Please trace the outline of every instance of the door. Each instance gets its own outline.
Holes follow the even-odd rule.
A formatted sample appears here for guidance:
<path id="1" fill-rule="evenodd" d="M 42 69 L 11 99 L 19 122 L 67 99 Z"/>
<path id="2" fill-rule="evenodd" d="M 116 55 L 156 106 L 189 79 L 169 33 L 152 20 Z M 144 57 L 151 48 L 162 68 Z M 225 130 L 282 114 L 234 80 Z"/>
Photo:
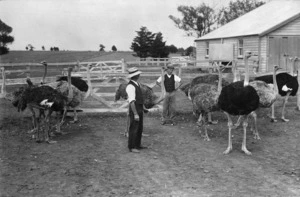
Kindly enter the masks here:
<path id="1" fill-rule="evenodd" d="M 273 36 L 269 37 L 269 46 L 268 67 L 268 71 L 272 71 L 274 65 L 278 65 L 281 68 L 285 70 L 289 70 L 289 61 L 287 60 L 287 56 L 290 57 L 300 57 L 300 38 L 299 36 L 289 37 L 280 37 L 282 36 L 272 37 Z"/>
<path id="2" fill-rule="evenodd" d="M 280 52 L 280 38 L 278 37 L 269 37 L 269 50 L 268 67 L 268 71 L 272 71 L 274 65 L 278 65 L 279 67 L 280 60 L 279 56 Z"/>

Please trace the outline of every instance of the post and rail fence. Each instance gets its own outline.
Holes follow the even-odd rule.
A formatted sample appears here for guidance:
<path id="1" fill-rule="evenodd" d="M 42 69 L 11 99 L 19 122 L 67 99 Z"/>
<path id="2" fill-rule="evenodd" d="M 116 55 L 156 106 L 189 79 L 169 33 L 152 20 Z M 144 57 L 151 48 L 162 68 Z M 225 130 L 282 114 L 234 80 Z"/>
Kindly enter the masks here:
<path id="1" fill-rule="evenodd" d="M 48 76 L 46 76 L 45 81 L 47 83 L 56 81 L 57 77 L 66 74 L 69 67 L 73 68 L 72 76 L 77 76 L 88 82 L 89 90 L 86 98 L 91 97 L 84 102 L 92 105 L 99 101 L 103 106 L 100 108 L 93 108 L 82 110 L 88 112 L 126 112 L 126 102 L 119 102 L 117 103 L 108 98 L 114 97 L 115 93 L 111 91 L 111 89 L 116 90 L 121 83 L 127 83 L 127 68 L 135 66 L 139 68 L 142 72 L 141 76 L 147 78 L 153 78 L 151 83 L 144 83 L 150 87 L 154 87 L 155 83 L 155 79 L 164 74 L 164 67 L 169 63 L 173 63 L 175 66 L 175 73 L 187 81 L 189 81 L 195 77 L 206 73 L 199 73 L 199 69 L 212 73 L 216 69 L 215 64 L 221 62 L 221 60 L 217 61 L 203 60 L 190 60 L 173 62 L 169 59 L 165 58 L 166 59 L 150 59 L 139 61 L 123 61 L 125 60 L 113 61 L 85 62 L 50 63 L 48 63 Z M 0 82 L 1 88 L 0 97 L 4 97 L 7 93 L 7 88 L 19 85 L 26 84 L 26 79 L 29 77 L 34 84 L 39 84 L 43 79 L 44 65 L 37 63 L 0 63 L 1 78 Z M 232 65 L 225 65 L 229 68 L 236 65 L 239 69 L 244 70 L 241 66 L 237 65 L 237 61 L 233 60 Z M 155 92 L 157 94 L 163 96 L 163 89 Z M 300 100 L 298 95 L 297 105 L 300 110 Z M 231 72 L 223 74 L 226 75 L 231 75 Z M 299 74 L 297 79 L 300 80 Z M 292 68 L 296 68 L 294 64 Z M 199 63 L 203 66 L 198 66 Z M 105 90 L 110 88 L 110 91 Z M 161 105 L 157 108 L 160 109 Z"/>

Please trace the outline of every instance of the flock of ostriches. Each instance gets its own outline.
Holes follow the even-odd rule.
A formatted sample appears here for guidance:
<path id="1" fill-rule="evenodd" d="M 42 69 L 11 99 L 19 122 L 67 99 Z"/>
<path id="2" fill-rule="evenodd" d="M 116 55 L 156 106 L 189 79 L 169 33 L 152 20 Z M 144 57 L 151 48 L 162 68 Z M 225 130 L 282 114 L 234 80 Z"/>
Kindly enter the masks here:
<path id="1" fill-rule="evenodd" d="M 244 134 L 243 132 L 242 150 L 248 155 L 252 154 L 246 147 L 246 133 L 249 119 L 253 118 L 253 130 L 254 138 L 260 139 L 257 127 L 257 118 L 256 111 L 260 108 L 272 108 L 271 122 L 277 121 L 274 114 L 274 103 L 278 100 L 283 100 L 282 114 L 281 119 L 286 122 L 290 120 L 285 118 L 285 107 L 289 96 L 295 96 L 298 90 L 298 82 L 296 77 L 285 72 L 281 73 L 275 73 L 281 68 L 274 66 L 273 74 L 257 77 L 253 80 L 249 80 L 249 68 L 246 63 L 244 81 L 239 80 L 240 75 L 237 69 L 234 70 L 234 81 L 230 83 L 222 78 L 222 66 L 217 65 L 218 75 L 213 74 L 209 74 L 196 77 L 189 83 L 180 88 L 192 102 L 194 116 L 195 114 L 198 119 L 197 124 L 201 127 L 199 132 L 204 131 L 204 139 L 209 141 L 210 139 L 207 133 L 207 128 L 208 124 L 216 124 L 217 122 L 212 120 L 211 113 L 215 111 L 222 111 L 228 117 L 228 146 L 224 153 L 227 154 L 232 150 L 232 130 L 238 127 L 242 123 Z M 33 85 L 29 79 L 27 80 L 28 86 L 20 88 L 14 92 L 13 105 L 18 108 L 18 111 L 22 111 L 27 108 L 32 112 L 33 125 L 38 134 L 37 141 L 41 141 L 41 138 L 48 142 L 54 142 L 49 139 L 49 119 L 52 112 L 63 112 L 62 118 L 59 118 L 57 124 L 57 132 L 61 134 L 60 127 L 64 121 L 68 107 L 74 108 L 74 121 L 77 121 L 77 116 L 76 109 L 82 102 L 86 96 L 89 87 L 85 81 L 80 78 L 71 76 L 69 71 L 68 77 L 64 76 L 59 78 L 56 82 L 47 84 L 43 83 L 38 85 Z M 154 93 L 152 89 L 146 85 L 141 84 L 145 107 L 149 109 L 161 101 Z M 116 92 L 115 101 L 119 100 L 120 98 L 127 99 L 126 88 L 127 84 L 121 84 Z M 238 121 L 234 124 L 232 120 L 232 116 L 239 116 Z M 34 109 L 38 109 L 40 114 L 37 119 Z M 45 128 L 40 130 L 40 123 L 43 120 Z M 47 64 L 44 62 L 46 74 Z M 39 131 L 43 129 L 43 136 Z"/>

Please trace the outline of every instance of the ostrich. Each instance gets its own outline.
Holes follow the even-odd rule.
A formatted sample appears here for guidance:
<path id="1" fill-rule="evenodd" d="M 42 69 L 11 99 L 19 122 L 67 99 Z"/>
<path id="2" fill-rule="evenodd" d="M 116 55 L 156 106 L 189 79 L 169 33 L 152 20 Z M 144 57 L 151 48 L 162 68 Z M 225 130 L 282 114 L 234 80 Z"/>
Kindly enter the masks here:
<path id="1" fill-rule="evenodd" d="M 277 96 L 279 99 L 283 99 L 282 113 L 281 118 L 284 122 L 288 122 L 290 120 L 285 118 L 285 107 L 288 101 L 289 96 L 295 96 L 297 93 L 299 86 L 296 75 L 295 77 L 287 73 L 280 73 L 276 75 L 277 85 L 279 93 Z M 272 75 L 265 75 L 267 76 L 262 76 L 254 78 L 257 80 L 260 80 L 265 82 L 269 84 L 273 84 L 274 82 Z M 277 122 L 276 118 L 275 117 L 275 109 L 274 105 L 272 105 L 272 109 L 271 122 Z"/>
<path id="2" fill-rule="evenodd" d="M 203 128 L 205 133 L 204 140 L 209 141 L 211 141 L 210 140 L 207 133 L 207 123 L 206 118 L 210 116 L 209 115 L 211 112 L 219 110 L 218 103 L 218 98 L 220 94 L 222 87 L 222 73 L 220 67 L 218 66 L 219 77 L 218 84 L 217 86 L 213 84 L 203 83 L 199 83 L 194 85 L 190 88 L 189 95 L 192 101 L 193 105 L 193 110 L 195 114 L 199 114 L 199 117 L 198 122 Z M 200 132 L 201 134 L 201 129 Z"/>
<path id="3" fill-rule="evenodd" d="M 15 106 L 17 103 L 18 111 L 24 111 L 27 107 L 31 111 L 33 123 L 37 130 L 38 137 L 37 138 L 37 142 L 41 141 L 40 136 L 41 138 L 40 131 L 40 124 L 41 118 L 36 118 L 34 109 L 41 109 L 48 112 L 44 119 L 46 126 L 46 131 L 44 131 L 44 140 L 49 143 L 53 143 L 56 141 L 49 141 L 49 130 L 50 116 L 53 111 L 57 111 L 66 110 L 67 100 L 68 98 L 56 90 L 48 86 L 29 87 L 30 86 L 26 88 L 23 87 L 14 92 L 15 100 L 13 103 Z M 60 126 L 60 122 L 59 124 L 58 126 Z"/>
<path id="4" fill-rule="evenodd" d="M 209 84 L 217 86 L 218 84 L 219 78 L 220 80 L 219 75 L 211 74 L 206 74 L 208 75 L 204 75 L 196 77 L 189 83 L 184 85 L 180 87 L 180 90 L 184 92 L 185 94 L 189 99 L 190 100 L 192 100 L 190 94 L 197 94 L 197 92 L 194 92 L 194 91 L 199 91 L 199 89 L 201 93 L 201 89 L 195 88 L 194 90 L 193 88 L 195 85 L 205 83 L 205 84 Z M 216 121 L 212 121 L 211 114 L 209 111 L 208 116 L 208 123 L 212 124 L 216 124 L 218 122 Z M 222 79 L 222 88 L 230 83 L 224 79 Z M 201 118 L 203 117 L 199 115 L 201 114 L 195 114 L 197 117 Z M 202 120 L 198 119 L 198 123 L 199 122 Z M 192 91 L 193 91 L 193 93 L 191 93 Z"/>
<path id="5" fill-rule="evenodd" d="M 228 146 L 224 153 L 224 154 L 228 154 L 232 150 L 232 146 L 231 131 L 234 127 L 232 121 L 231 116 L 244 116 L 243 127 L 244 133 L 242 145 L 242 149 L 247 155 L 251 155 L 251 152 L 247 150 L 246 145 L 246 135 L 249 115 L 259 107 L 259 97 L 256 91 L 253 87 L 249 85 L 249 68 L 246 62 L 245 67 L 245 75 L 244 82 L 240 81 L 234 82 L 223 88 L 220 95 L 218 100 L 218 104 L 220 108 L 226 115 L 228 119 L 228 126 L 229 130 L 228 137 L 229 135 L 228 142 Z M 250 56 L 250 52 L 245 55 L 246 61 Z"/>
<path id="6" fill-rule="evenodd" d="M 144 102 L 144 107 L 145 107 L 144 111 L 147 112 L 149 111 L 147 109 L 153 108 L 152 107 L 162 101 L 163 100 L 156 95 L 155 95 L 152 89 L 146 85 L 142 84 L 140 84 L 141 89 L 142 91 Z M 115 102 L 121 99 L 122 98 L 126 100 L 128 97 L 128 96 L 126 92 L 126 88 L 128 84 L 120 84 L 115 94 Z M 127 136 L 129 128 L 129 115 L 127 118 L 127 126 L 124 135 Z M 144 133 L 143 135 L 145 135 Z"/>
<path id="7" fill-rule="evenodd" d="M 150 109 L 151 108 L 155 105 L 159 103 L 161 100 L 158 96 L 154 94 L 153 90 L 149 86 L 142 84 L 140 84 L 140 85 L 142 92 L 144 101 L 144 105 L 146 109 Z M 127 99 L 128 97 L 126 92 L 126 88 L 128 84 L 120 84 L 116 92 L 115 97 L 115 101 L 121 100 L 120 99 L 120 98 Z"/>
<path id="8" fill-rule="evenodd" d="M 258 80 L 251 81 L 249 84 L 251 86 L 256 90 L 259 96 L 259 108 L 268 108 L 274 105 L 275 100 L 276 102 L 276 97 L 278 94 L 278 90 L 276 76 L 276 72 L 280 69 L 278 66 L 274 66 L 273 75 L 272 75 L 274 83 L 274 85 L 272 84 L 267 84 L 266 82 Z M 254 120 L 254 138 L 260 140 L 259 134 L 257 128 L 257 116 L 255 111 L 254 110 L 251 114 Z M 240 116 L 237 123 L 235 125 L 236 127 L 239 126 L 241 118 L 241 116 Z"/>
<path id="9" fill-rule="evenodd" d="M 74 116 L 73 121 L 70 122 L 74 123 L 78 121 L 78 118 L 77 109 L 83 101 L 87 96 L 89 88 L 87 82 L 82 79 L 79 77 L 72 77 L 71 75 L 71 81 L 73 92 L 73 97 L 70 101 L 70 98 L 67 106 L 73 108 Z M 67 96 L 68 94 L 68 76 L 59 76 L 56 81 L 57 82 L 52 83 L 44 84 L 50 86 L 59 91 L 64 95 Z M 42 63 L 45 67 L 44 77 L 42 78 L 45 78 L 47 71 L 47 64 L 46 62 L 42 62 Z"/>
<path id="10" fill-rule="evenodd" d="M 17 111 L 24 111 L 27 107 L 31 111 L 32 115 L 32 119 L 34 130 L 37 130 L 38 136 L 37 141 L 40 141 L 39 136 L 40 131 L 39 127 L 40 125 L 39 123 L 41 118 L 41 114 L 44 114 L 44 111 L 48 112 L 46 116 L 44 115 L 44 120 L 47 126 L 47 133 L 49 133 L 49 125 L 50 117 L 53 111 L 64 111 L 63 115 L 63 119 L 57 125 L 58 132 L 60 132 L 60 127 L 62 124 L 67 110 L 67 106 L 69 102 L 70 98 L 73 98 L 73 90 L 71 87 L 71 83 L 68 83 L 67 86 L 68 90 L 65 90 L 63 93 L 50 86 L 44 85 L 39 86 L 33 85 L 29 78 L 27 79 L 28 87 L 22 87 L 13 92 L 13 99 L 12 104 L 19 109 Z M 40 110 L 40 115 L 37 122 L 37 120 L 34 109 Z M 50 142 L 48 137 L 44 139 Z M 70 69 L 69 71 L 69 78 L 70 76 Z M 66 92 L 68 94 L 62 94 Z"/>

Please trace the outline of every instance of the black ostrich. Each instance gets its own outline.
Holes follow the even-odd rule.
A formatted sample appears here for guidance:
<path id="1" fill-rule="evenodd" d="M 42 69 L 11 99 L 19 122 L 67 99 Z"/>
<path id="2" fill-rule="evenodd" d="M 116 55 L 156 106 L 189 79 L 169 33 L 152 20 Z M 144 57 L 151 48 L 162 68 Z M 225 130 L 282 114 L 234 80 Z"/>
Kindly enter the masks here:
<path id="1" fill-rule="evenodd" d="M 246 145 L 246 135 L 249 115 L 259 107 L 259 97 L 255 89 L 251 86 L 249 86 L 249 68 L 247 63 L 244 68 L 246 72 L 244 82 L 240 81 L 232 83 L 224 87 L 222 90 L 218 100 L 218 104 L 220 108 L 226 115 L 228 119 L 229 137 L 228 144 L 228 148 L 224 152 L 224 154 L 228 154 L 232 149 L 231 131 L 234 127 L 232 121 L 231 116 L 243 116 L 244 118 L 243 124 L 244 134 L 242 145 L 242 149 L 247 155 L 251 155 L 251 152 L 247 150 Z M 249 58 L 251 56 L 245 56 L 245 58 Z"/>
<path id="2" fill-rule="evenodd" d="M 66 111 L 66 109 L 68 98 L 56 90 L 48 86 L 40 86 L 34 87 L 30 86 L 26 88 L 22 87 L 15 91 L 14 94 L 15 98 L 13 102 L 14 106 L 17 106 L 18 111 L 24 111 L 27 107 L 31 111 L 32 115 L 33 124 L 36 128 L 37 132 L 37 142 L 43 141 L 41 139 L 42 136 L 46 142 L 51 143 L 56 142 L 49 140 L 50 121 L 50 117 L 53 111 L 59 111 L 63 110 Z M 45 117 L 42 121 L 40 117 L 36 118 L 35 109 L 42 110 L 47 112 Z M 46 125 L 46 130 L 44 130 L 44 134 L 45 135 L 41 136 L 40 122 L 43 121 Z M 61 123 L 58 123 L 59 127 Z"/>
<path id="3" fill-rule="evenodd" d="M 280 73 L 276 75 L 277 85 L 279 92 L 278 97 L 279 99 L 283 99 L 282 113 L 281 118 L 284 122 L 288 122 L 289 120 L 285 118 L 285 108 L 288 101 L 289 96 L 295 96 L 297 93 L 299 86 L 296 75 L 295 77 L 287 73 Z M 271 75 L 265 75 L 267 76 L 262 76 L 254 78 L 257 80 L 260 80 L 265 82 L 269 84 L 273 84 L 273 76 Z M 272 105 L 272 110 L 271 121 L 273 122 L 277 122 L 276 118 L 275 117 L 275 112 L 274 105 Z"/>

